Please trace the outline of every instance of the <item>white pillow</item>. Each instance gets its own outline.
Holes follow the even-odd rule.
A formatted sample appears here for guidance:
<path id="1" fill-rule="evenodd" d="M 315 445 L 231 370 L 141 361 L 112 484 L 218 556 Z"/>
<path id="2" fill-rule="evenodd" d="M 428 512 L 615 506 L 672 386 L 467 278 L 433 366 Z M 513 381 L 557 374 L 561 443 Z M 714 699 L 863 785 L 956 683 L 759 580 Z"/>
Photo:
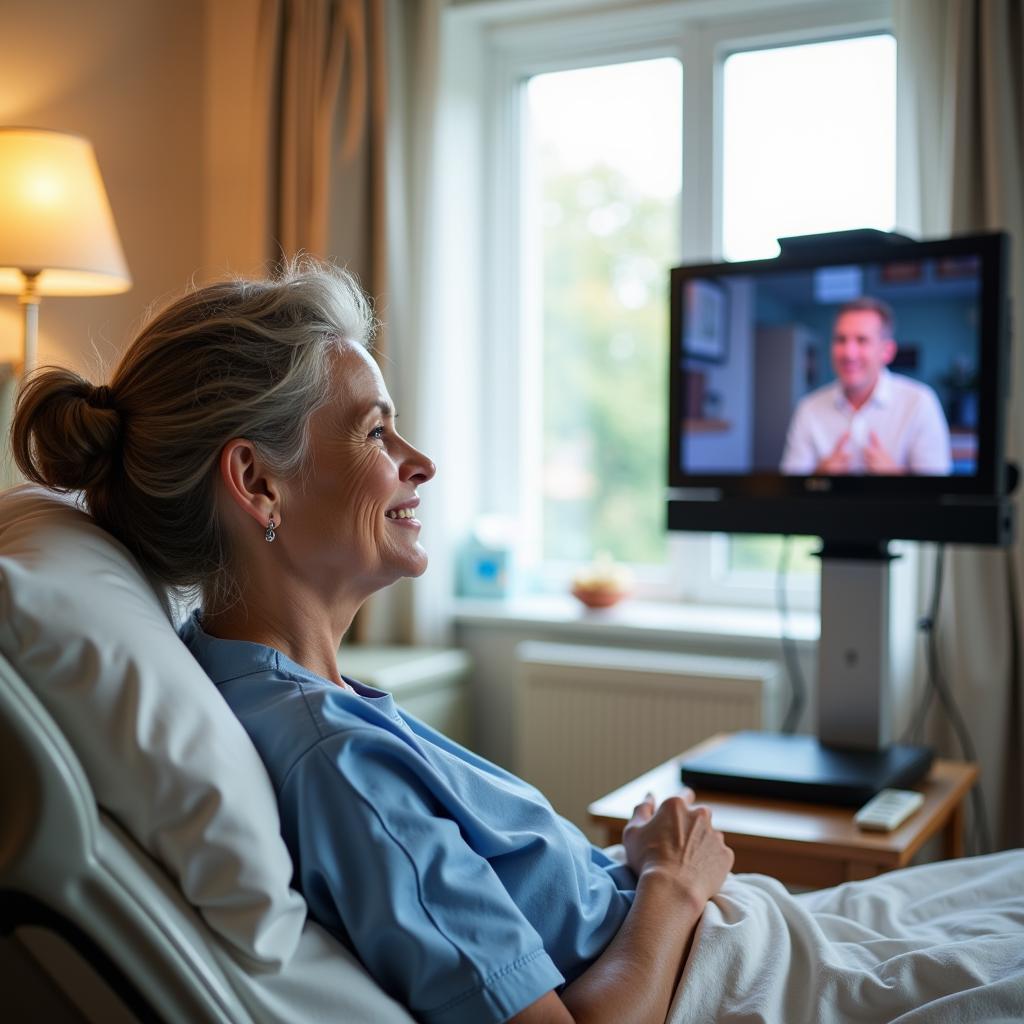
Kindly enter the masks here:
<path id="1" fill-rule="evenodd" d="M 172 873 L 186 898 L 238 953 L 268 967 L 281 967 L 298 947 L 306 912 L 304 900 L 290 888 L 292 865 L 281 835 L 275 797 L 266 771 L 243 728 L 173 630 L 160 598 L 127 550 L 70 501 L 39 487 L 25 485 L 0 494 L 0 649 L 52 715 L 77 753 L 99 803 Z"/>

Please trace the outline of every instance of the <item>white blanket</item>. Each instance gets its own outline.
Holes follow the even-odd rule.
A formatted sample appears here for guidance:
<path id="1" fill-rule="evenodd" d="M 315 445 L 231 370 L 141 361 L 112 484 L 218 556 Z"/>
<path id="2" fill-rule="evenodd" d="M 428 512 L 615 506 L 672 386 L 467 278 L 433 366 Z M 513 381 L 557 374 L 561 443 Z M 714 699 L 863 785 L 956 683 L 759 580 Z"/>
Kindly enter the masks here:
<path id="1" fill-rule="evenodd" d="M 775 880 L 759 875 L 733 875 L 706 910 L 668 1018 L 668 1024 L 843 1022 L 919 1024 L 966 1022 L 1024 1021 L 1024 852 L 1018 851 L 912 868 L 814 893 L 792 896 Z"/>

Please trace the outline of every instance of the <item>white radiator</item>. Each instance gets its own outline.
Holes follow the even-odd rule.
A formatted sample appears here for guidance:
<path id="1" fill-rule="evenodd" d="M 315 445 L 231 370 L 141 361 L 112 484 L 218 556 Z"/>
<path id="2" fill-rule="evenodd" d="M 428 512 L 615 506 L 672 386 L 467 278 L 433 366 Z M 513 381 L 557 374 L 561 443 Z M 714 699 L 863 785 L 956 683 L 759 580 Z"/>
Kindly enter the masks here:
<path id="1" fill-rule="evenodd" d="M 596 839 L 602 833 L 590 827 L 586 811 L 588 803 L 717 732 L 777 727 L 780 719 L 780 666 L 772 661 L 530 641 L 517 646 L 520 685 L 519 764 L 521 775 L 547 795 L 556 809 Z"/>

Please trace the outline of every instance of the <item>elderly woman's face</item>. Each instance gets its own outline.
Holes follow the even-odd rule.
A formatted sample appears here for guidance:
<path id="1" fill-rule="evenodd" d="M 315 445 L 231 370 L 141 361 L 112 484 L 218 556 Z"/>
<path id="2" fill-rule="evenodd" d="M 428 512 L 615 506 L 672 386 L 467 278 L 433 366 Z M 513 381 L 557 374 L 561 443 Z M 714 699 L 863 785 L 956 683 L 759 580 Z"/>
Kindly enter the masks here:
<path id="1" fill-rule="evenodd" d="M 426 569 L 427 555 L 419 543 L 420 524 L 414 513 L 419 502 L 416 488 L 434 475 L 434 464 L 396 433 L 393 406 L 376 363 L 362 347 L 346 344 L 333 360 L 334 398 L 311 419 L 311 460 L 307 470 L 288 483 L 282 506 L 280 540 L 287 538 L 286 548 L 304 574 L 343 573 L 345 580 L 370 592 L 405 576 L 418 576 Z"/>

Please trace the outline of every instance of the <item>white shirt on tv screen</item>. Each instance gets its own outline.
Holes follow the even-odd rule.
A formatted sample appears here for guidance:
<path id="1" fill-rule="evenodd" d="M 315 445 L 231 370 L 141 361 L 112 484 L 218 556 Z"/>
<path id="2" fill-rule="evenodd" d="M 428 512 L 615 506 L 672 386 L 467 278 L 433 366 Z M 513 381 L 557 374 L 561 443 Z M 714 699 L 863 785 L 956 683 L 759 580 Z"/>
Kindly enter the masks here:
<path id="1" fill-rule="evenodd" d="M 832 453 L 842 435 L 849 430 L 849 474 L 865 473 L 864 451 L 872 430 L 903 472 L 919 475 L 943 476 L 951 474 L 952 464 L 949 428 L 938 397 L 930 386 L 883 368 L 869 400 L 859 409 L 855 409 L 846 398 L 838 381 L 822 386 L 799 401 L 789 426 L 781 467 L 783 473 L 793 475 L 812 475 L 821 461 Z"/>

